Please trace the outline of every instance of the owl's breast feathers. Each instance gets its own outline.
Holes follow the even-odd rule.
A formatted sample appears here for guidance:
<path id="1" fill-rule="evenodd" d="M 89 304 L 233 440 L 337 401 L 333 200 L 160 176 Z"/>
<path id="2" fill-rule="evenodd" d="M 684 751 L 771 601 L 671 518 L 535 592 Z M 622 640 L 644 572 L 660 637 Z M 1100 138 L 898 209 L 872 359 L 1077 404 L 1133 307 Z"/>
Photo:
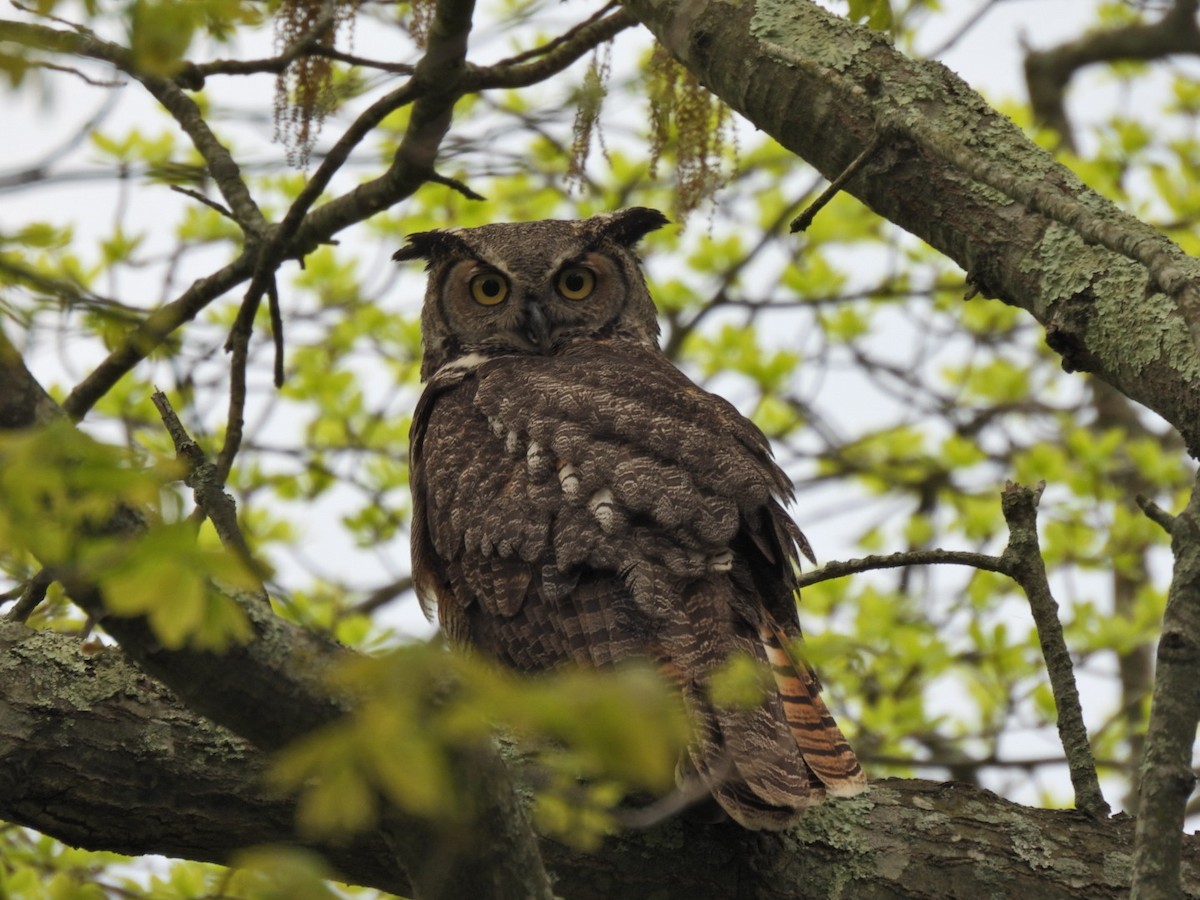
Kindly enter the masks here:
<path id="1" fill-rule="evenodd" d="M 518 670 L 540 670 L 568 662 L 602 667 L 629 658 L 651 658 L 678 683 L 699 726 L 690 762 L 724 808 L 747 827 L 782 827 L 824 796 L 857 794 L 866 784 L 856 759 L 818 694 L 819 686 L 809 666 L 794 656 L 800 634 L 793 597 L 799 550 L 811 558 L 807 543 L 782 506 L 793 492 L 760 431 L 725 401 L 700 389 L 658 352 L 621 342 L 580 342 L 556 356 L 508 356 L 457 366 L 451 363 L 431 378 L 414 415 L 410 461 L 414 503 L 413 578 L 428 613 L 433 605 L 451 641 L 476 647 Z M 737 652 L 771 666 L 778 691 L 751 709 L 714 707 L 708 696 L 709 675 Z"/>

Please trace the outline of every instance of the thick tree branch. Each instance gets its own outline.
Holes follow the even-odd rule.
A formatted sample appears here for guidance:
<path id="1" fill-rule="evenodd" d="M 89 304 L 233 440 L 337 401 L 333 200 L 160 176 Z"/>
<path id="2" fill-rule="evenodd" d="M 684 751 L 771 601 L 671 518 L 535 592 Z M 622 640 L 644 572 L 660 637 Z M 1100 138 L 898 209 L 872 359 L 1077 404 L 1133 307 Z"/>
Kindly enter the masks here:
<path id="1" fill-rule="evenodd" d="M 1158 647 L 1152 706 L 1141 770 L 1132 897 L 1136 900 L 1167 900 L 1177 895 L 1180 878 L 1180 844 L 1187 801 L 1197 783 L 1191 762 L 1200 714 L 1200 588 L 1200 484 L 1194 489 L 1186 509 L 1172 520 L 1154 519 L 1169 525 L 1175 567 Z"/>
<path id="2" fill-rule="evenodd" d="M 1192 307 L 1200 266 L 1164 237 L 1090 190 L 942 65 L 905 58 L 881 36 L 848 22 L 805 0 L 760 0 L 752 4 L 731 4 L 708 0 L 626 0 L 625 4 L 701 81 L 745 116 L 833 180 L 880 132 L 885 144 L 846 185 L 846 191 L 958 262 L 984 292 L 1028 311 L 1046 326 L 1048 343 L 1063 356 L 1065 368 L 1088 370 L 1163 416 L 1180 430 L 1193 453 L 1200 452 L 1200 355 L 1190 329 L 1200 327 Z M 1019 204 L 998 199 L 995 183 Z"/>
<path id="3" fill-rule="evenodd" d="M 1128 894 L 1133 824 L 1127 817 L 1099 822 L 1075 811 L 1027 809 L 970 786 L 890 779 L 876 783 L 865 797 L 813 809 L 796 830 L 781 834 L 753 833 L 728 825 L 708 826 L 675 819 L 651 830 L 612 837 L 592 855 L 543 839 L 541 849 L 556 878 L 556 895 L 573 900 L 652 896 L 666 900 L 737 896 L 746 900 L 825 900 L 832 896 L 946 898 L 947 871 L 953 872 L 953 895 L 960 900 L 1000 896 L 1116 900 Z M 225 863 L 243 847 L 265 843 L 294 844 L 294 805 L 261 785 L 268 758 L 251 744 L 195 714 L 129 664 L 115 647 L 86 655 L 72 638 L 0 621 L 0 818 L 28 825 L 74 845 L 134 854 L 157 853 Z M 379 833 L 371 831 L 346 844 L 316 845 L 345 880 L 411 896 L 414 886 Z M 1200 839 L 1184 839 L 1184 895 L 1200 898 Z"/>

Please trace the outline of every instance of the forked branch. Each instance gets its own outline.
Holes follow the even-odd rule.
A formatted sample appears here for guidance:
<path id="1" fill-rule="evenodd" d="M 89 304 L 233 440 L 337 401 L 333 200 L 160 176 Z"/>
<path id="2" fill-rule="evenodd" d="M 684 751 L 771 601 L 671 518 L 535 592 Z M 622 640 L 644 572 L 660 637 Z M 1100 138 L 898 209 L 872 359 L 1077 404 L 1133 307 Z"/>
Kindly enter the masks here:
<path id="1" fill-rule="evenodd" d="M 1037 504 L 1045 484 L 1031 489 L 1009 482 L 1001 495 L 1002 510 L 1010 531 L 1009 543 L 999 557 L 976 553 L 935 549 L 893 554 L 830 564 L 800 577 L 800 587 L 869 570 L 933 564 L 963 565 L 1008 576 L 1021 587 L 1029 601 L 1057 710 L 1057 727 L 1066 758 L 1075 795 L 1075 807 L 1099 819 L 1110 815 L 1110 807 L 1103 798 L 1085 725 L 1069 652 L 1066 646 L 1057 606 L 1049 587 L 1036 529 Z"/>

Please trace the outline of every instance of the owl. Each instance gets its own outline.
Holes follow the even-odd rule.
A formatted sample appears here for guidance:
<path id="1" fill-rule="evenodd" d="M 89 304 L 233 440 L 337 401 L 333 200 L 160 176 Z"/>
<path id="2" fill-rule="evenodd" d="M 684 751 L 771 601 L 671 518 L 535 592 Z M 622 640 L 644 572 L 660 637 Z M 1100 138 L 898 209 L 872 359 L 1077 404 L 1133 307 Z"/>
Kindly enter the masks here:
<path id="1" fill-rule="evenodd" d="M 643 236 L 668 222 L 658 210 L 633 208 L 576 221 L 547 220 L 413 233 L 394 259 L 427 261 L 428 285 L 422 315 L 424 389 L 411 427 L 412 551 L 415 588 L 428 616 L 434 609 L 447 639 L 526 673 L 572 664 L 603 669 L 631 659 L 650 659 L 678 688 L 697 726 L 685 766 L 735 821 L 751 829 L 780 829 L 827 796 L 852 796 L 867 786 L 859 763 L 821 698 L 815 673 L 795 654 L 800 636 L 795 597 L 799 551 L 812 558 L 806 539 L 784 509 L 793 492 L 761 431 L 724 400 L 695 386 L 658 348 L 658 319 L 634 247 Z M 711 698 L 712 676 L 736 653 L 759 661 L 774 683 L 758 705 L 719 706 Z"/>

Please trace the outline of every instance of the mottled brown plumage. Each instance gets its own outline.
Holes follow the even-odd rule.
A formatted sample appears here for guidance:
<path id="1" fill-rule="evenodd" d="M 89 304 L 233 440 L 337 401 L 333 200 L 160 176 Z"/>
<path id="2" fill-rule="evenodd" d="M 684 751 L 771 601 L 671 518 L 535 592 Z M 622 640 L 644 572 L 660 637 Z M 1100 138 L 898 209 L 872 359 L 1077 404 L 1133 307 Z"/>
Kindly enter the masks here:
<path id="1" fill-rule="evenodd" d="M 811 556 L 805 539 L 782 506 L 793 494 L 762 433 L 727 402 L 693 385 L 657 348 L 658 322 L 633 247 L 642 236 L 667 221 L 654 210 L 632 209 L 575 222 L 543 221 L 414 234 L 396 259 L 426 258 L 430 274 L 422 322 L 426 387 L 413 418 L 410 465 L 414 504 L 413 569 L 419 597 L 456 645 L 475 647 L 517 670 L 537 671 L 568 663 L 601 668 L 632 658 L 651 658 L 677 683 L 698 724 L 689 766 L 733 818 L 749 828 L 779 828 L 825 797 L 856 794 L 866 786 L 861 768 L 821 699 L 815 675 L 793 652 L 800 635 L 794 599 L 798 551 Z M 719 707 L 709 697 L 710 675 L 736 652 L 768 664 L 777 688 L 754 707 Z"/>

